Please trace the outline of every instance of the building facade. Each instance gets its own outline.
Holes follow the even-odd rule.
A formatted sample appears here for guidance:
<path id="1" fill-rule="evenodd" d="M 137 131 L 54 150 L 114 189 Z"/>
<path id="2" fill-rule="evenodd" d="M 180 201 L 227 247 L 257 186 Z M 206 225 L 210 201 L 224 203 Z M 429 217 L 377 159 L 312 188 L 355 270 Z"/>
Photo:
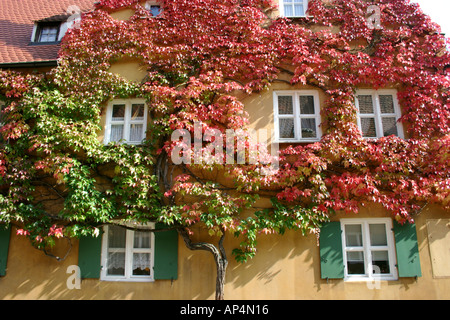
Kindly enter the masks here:
<path id="1" fill-rule="evenodd" d="M 444 300 L 450 298 L 450 221 L 447 210 L 437 205 L 427 205 L 415 219 L 415 223 L 403 225 L 396 222 L 382 206 L 373 204 L 363 208 L 359 214 L 339 212 L 321 230 L 320 237 L 289 231 L 284 235 L 264 235 L 258 242 L 258 254 L 244 265 L 230 258 L 225 283 L 225 298 L 238 300 L 273 299 L 295 300 L 306 299 L 421 299 Z M 0 299 L 134 299 L 138 300 L 213 299 L 215 293 L 216 265 L 209 252 L 189 250 L 175 231 L 145 233 L 115 226 L 106 226 L 98 238 L 60 239 L 50 253 L 51 257 L 33 248 L 28 239 L 22 236 L 18 228 L 9 226 L 0 231 Z M 0 1 L 3 29 L 18 35 L 10 38 L 3 30 L 0 36 L 0 68 L 28 72 L 42 72 L 56 66 L 60 41 L 82 11 L 93 10 L 93 1 L 20 1 L 20 6 L 14 1 Z M 322 116 L 320 111 L 325 101 L 325 93 L 315 87 L 281 81 L 272 84 L 268 90 L 242 98 L 252 129 L 275 131 L 273 143 L 294 144 L 319 142 L 322 136 Z M 402 111 L 394 88 L 379 89 L 363 88 L 356 92 L 358 113 L 358 126 L 365 137 L 374 139 L 389 135 L 407 138 L 399 119 Z M 148 112 L 145 101 L 137 99 L 116 99 L 105 105 L 102 115 L 102 131 L 98 138 L 105 143 L 124 139 L 131 144 L 140 142 L 145 136 Z M 136 82 L 142 81 L 146 74 L 135 61 L 119 61 L 111 66 L 110 72 Z M 288 17 L 304 17 L 309 1 L 281 1 L 279 14 Z M 135 13 L 129 7 L 109 13 L 115 20 L 128 20 Z M 231 258 L 231 249 L 239 246 L 240 238 L 226 237 L 224 245 Z M 161 9 L 156 2 L 142 3 L 156 15 Z M 261 197 L 257 207 L 270 207 L 270 199 Z M 149 224 L 148 228 L 158 229 L 159 225 Z"/>

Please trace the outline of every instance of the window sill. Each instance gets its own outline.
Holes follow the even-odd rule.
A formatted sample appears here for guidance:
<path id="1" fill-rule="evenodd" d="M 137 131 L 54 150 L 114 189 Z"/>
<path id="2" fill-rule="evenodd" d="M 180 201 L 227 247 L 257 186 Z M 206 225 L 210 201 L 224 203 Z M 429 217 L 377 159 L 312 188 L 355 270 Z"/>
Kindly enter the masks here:
<path id="1" fill-rule="evenodd" d="M 283 140 L 277 139 L 279 140 L 275 140 L 273 143 L 283 144 L 290 143 L 313 143 L 320 142 L 320 139 L 310 139 L 294 140 L 295 139 L 287 140 Z"/>
<path id="2" fill-rule="evenodd" d="M 129 278 L 117 277 L 105 277 L 100 279 L 100 280 L 106 282 L 155 282 L 155 280 L 151 277 L 135 277 Z"/>
<path id="3" fill-rule="evenodd" d="M 351 283 L 355 283 L 359 282 L 361 283 L 379 281 L 397 281 L 398 279 L 398 277 L 391 275 L 383 275 L 385 276 L 376 277 L 360 276 L 344 277 L 344 282 Z"/>

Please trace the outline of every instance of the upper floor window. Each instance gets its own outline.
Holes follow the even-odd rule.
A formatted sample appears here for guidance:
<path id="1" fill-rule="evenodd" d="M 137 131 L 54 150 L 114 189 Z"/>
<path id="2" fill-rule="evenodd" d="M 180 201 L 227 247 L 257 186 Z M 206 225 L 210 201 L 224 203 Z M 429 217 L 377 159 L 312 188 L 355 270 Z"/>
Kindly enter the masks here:
<path id="1" fill-rule="evenodd" d="M 77 5 L 72 5 L 67 8 L 67 12 L 64 14 L 60 14 L 45 18 L 35 22 L 31 38 L 31 44 L 37 44 L 41 43 L 44 44 L 49 44 L 61 41 L 64 36 L 69 29 L 74 28 L 78 26 L 81 19 L 81 10 Z"/>
<path id="2" fill-rule="evenodd" d="M 159 15 L 162 11 L 161 6 L 158 2 L 154 1 L 147 1 L 145 4 L 145 8 L 155 17 Z"/>
<path id="3" fill-rule="evenodd" d="M 392 221 L 388 218 L 373 218 L 369 219 L 341 219 L 343 254 L 345 270 L 345 280 L 352 280 L 379 279 L 388 280 L 397 280 L 397 275 L 395 249 L 395 245 L 392 228 Z"/>
<path id="4" fill-rule="evenodd" d="M 106 124 L 105 136 L 104 140 L 105 144 L 112 142 L 118 142 L 123 141 L 128 144 L 139 144 L 144 140 L 146 131 L 147 119 L 147 106 L 144 100 L 137 99 L 135 100 L 113 100 L 108 106 L 106 116 L 107 117 Z"/>
<path id="5" fill-rule="evenodd" d="M 275 138 L 277 142 L 314 142 L 319 141 L 321 137 L 320 124 L 320 106 L 318 92 L 313 90 L 302 90 L 300 91 L 278 91 L 274 92 L 274 106 Z"/>
<path id="6" fill-rule="evenodd" d="M 280 12 L 281 16 L 288 17 L 305 17 L 308 6 L 308 0 L 280 0 L 279 4 Z"/>
<path id="7" fill-rule="evenodd" d="M 36 27 L 35 34 L 34 42 L 40 42 L 44 43 L 51 42 L 55 42 L 59 41 L 59 36 L 61 24 L 60 22 L 49 22 L 47 23 L 38 23 Z"/>
<path id="8" fill-rule="evenodd" d="M 401 115 L 397 98 L 397 94 L 396 90 L 358 90 L 356 93 L 356 104 L 358 111 L 358 125 L 362 133 L 363 137 L 368 138 L 381 138 L 379 137 L 394 135 L 403 138 L 403 129 L 401 123 L 397 122 Z"/>
<path id="9" fill-rule="evenodd" d="M 132 230 L 119 226 L 110 225 L 105 227 L 102 244 L 102 262 L 101 279 L 112 281 L 154 281 L 153 273 L 154 249 L 154 236 L 153 232 L 145 231 L 138 231 Z M 153 224 L 146 226 L 150 229 L 153 229 Z"/>

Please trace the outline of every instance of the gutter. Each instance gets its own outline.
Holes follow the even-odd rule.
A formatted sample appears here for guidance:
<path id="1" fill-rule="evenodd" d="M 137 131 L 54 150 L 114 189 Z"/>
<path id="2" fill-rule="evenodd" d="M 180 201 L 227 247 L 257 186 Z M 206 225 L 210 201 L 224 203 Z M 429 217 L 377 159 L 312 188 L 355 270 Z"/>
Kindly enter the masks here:
<path id="1" fill-rule="evenodd" d="M 57 60 L 49 60 L 45 61 L 41 61 L 23 62 L 1 63 L 0 64 L 0 69 L 3 68 L 9 69 L 10 68 L 22 68 L 43 67 L 56 67 L 57 65 Z"/>

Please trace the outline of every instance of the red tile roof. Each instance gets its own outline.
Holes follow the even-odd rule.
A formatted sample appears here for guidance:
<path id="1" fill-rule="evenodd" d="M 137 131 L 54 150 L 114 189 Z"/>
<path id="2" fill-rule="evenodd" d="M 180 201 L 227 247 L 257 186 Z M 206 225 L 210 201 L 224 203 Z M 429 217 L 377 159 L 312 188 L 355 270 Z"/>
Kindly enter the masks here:
<path id="1" fill-rule="evenodd" d="M 59 48 L 59 44 L 35 45 L 30 45 L 34 25 L 35 21 L 51 18 L 55 19 L 64 15 L 68 17 L 67 12 L 68 8 L 73 5 L 77 6 L 83 11 L 87 11 L 93 8 L 96 0 L 0 0 L 0 65 L 9 64 L 37 62 L 56 61 Z"/>

